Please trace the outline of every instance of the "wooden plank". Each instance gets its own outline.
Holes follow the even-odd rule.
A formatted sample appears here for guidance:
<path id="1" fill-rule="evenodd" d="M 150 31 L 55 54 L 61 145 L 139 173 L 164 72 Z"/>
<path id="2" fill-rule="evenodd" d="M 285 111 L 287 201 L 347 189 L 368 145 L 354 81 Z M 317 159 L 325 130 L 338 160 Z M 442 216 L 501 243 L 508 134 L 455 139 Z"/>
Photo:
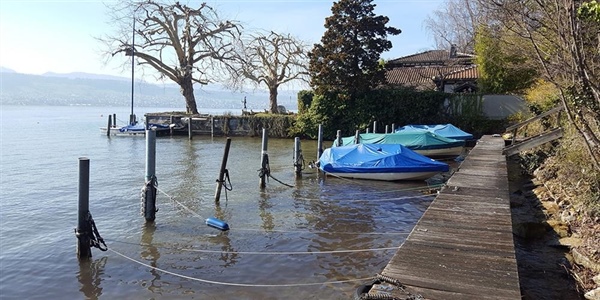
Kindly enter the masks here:
<path id="1" fill-rule="evenodd" d="M 561 104 L 549 110 L 548 111 L 536 116 L 529 119 L 520 123 L 510 126 L 505 129 L 505 132 L 509 132 L 515 129 L 517 129 L 534 121 L 538 120 L 542 118 L 561 111 L 563 110 L 564 106 Z"/>
<path id="2" fill-rule="evenodd" d="M 484 136 L 478 143 L 438 195 L 419 221 L 407 239 L 381 273 L 396 279 L 406 286 L 407 290 L 426 299 L 521 299 L 512 230 L 512 223 L 508 190 L 508 183 L 505 156 L 499 155 L 504 145 L 504 140 Z M 405 300 L 406 294 L 392 292 L 392 296 Z"/>
<path id="3" fill-rule="evenodd" d="M 552 130 L 533 137 L 524 141 L 507 147 L 506 146 L 502 153 L 508 156 L 511 156 L 518 153 L 522 151 L 528 150 L 546 143 L 557 139 L 562 137 L 563 133 L 561 128 L 556 128 Z"/>

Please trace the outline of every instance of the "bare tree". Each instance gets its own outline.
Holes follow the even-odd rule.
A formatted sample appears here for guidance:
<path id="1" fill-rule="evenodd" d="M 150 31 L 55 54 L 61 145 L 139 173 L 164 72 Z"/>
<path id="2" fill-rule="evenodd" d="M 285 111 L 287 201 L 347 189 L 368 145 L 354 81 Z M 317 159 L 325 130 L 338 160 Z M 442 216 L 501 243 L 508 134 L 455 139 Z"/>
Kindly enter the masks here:
<path id="1" fill-rule="evenodd" d="M 117 29 L 117 33 L 100 38 L 108 47 L 108 52 L 113 56 L 118 53 L 124 53 L 135 56 L 139 64 L 148 65 L 158 71 L 161 77 L 165 77 L 178 84 L 185 99 L 187 113 L 198 114 L 193 83 L 205 84 L 209 83 L 213 75 L 211 71 L 218 63 L 232 58 L 234 53 L 233 43 L 239 35 L 239 26 L 236 21 L 221 20 L 216 11 L 205 3 L 200 4 L 198 8 L 189 7 L 178 2 L 171 4 L 163 4 L 153 0 L 120 2 L 111 9 L 111 18 Z M 133 25 L 135 29 L 135 40 L 131 35 Z"/>
<path id="2" fill-rule="evenodd" d="M 235 57 L 236 58 L 228 63 L 228 68 L 230 72 L 228 85 L 236 89 L 243 89 L 244 85 L 248 82 L 256 87 L 263 85 L 267 87 L 269 91 L 270 106 L 269 111 L 272 113 L 278 113 L 278 104 L 277 99 L 278 93 L 278 89 L 281 85 L 294 80 L 300 80 L 307 81 L 306 77 L 307 73 L 307 45 L 303 42 L 295 38 L 288 34 L 280 34 L 272 31 L 269 33 L 262 33 L 262 32 L 251 34 L 246 39 L 242 39 L 238 45 Z"/>
<path id="3" fill-rule="evenodd" d="M 533 47 L 531 53 L 545 79 L 552 83 L 558 88 L 562 104 L 565 108 L 570 124 L 574 127 L 584 140 L 589 154 L 596 169 L 600 171 L 600 133 L 596 131 L 600 126 L 600 58 L 598 32 L 600 32 L 600 24 L 598 20 L 578 16 L 578 9 L 583 1 L 573 0 L 527 1 L 513 0 L 477 0 L 481 8 L 489 12 L 490 16 L 494 16 L 495 22 L 512 31 L 515 35 L 520 37 L 523 43 L 528 43 Z"/>
<path id="4" fill-rule="evenodd" d="M 473 53 L 476 30 L 482 16 L 476 1 L 468 0 L 447 0 L 440 9 L 434 11 L 433 16 L 429 16 L 424 22 L 425 29 L 429 30 L 434 39 L 437 49 L 448 49 L 451 45 L 455 45 L 459 52 L 468 53 Z"/>

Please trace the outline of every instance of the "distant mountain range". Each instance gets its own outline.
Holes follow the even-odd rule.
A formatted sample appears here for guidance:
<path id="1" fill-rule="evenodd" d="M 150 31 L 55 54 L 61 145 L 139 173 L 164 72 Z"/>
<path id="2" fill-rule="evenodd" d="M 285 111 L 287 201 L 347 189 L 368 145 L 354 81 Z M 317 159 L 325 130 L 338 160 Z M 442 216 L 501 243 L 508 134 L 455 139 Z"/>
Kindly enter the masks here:
<path id="1" fill-rule="evenodd" d="M 131 79 L 124 77 L 76 72 L 63 74 L 50 72 L 42 75 L 23 74 L 0 66 L 1 96 L 2 105 L 77 105 L 110 106 L 115 107 L 131 105 Z M 224 109 L 239 109 L 243 107 L 242 100 L 247 97 L 247 108 L 258 112 L 269 108 L 269 96 L 267 91 L 258 91 L 245 93 L 229 91 L 216 84 L 205 86 L 195 86 L 196 102 L 199 108 Z M 173 84 L 153 84 L 142 81 L 134 81 L 134 105 L 138 107 L 170 107 L 185 110 L 185 101 L 177 85 Z M 297 109 L 297 91 L 279 90 L 278 105 L 284 105 L 288 109 L 293 110 Z"/>

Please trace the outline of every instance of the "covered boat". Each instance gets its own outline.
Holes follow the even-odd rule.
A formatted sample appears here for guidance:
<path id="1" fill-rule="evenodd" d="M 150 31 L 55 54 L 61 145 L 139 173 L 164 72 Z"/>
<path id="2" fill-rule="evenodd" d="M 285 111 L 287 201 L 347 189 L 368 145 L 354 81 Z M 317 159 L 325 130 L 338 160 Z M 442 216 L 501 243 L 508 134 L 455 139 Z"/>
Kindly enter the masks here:
<path id="1" fill-rule="evenodd" d="M 367 133 L 359 134 L 358 139 L 358 143 L 369 144 L 400 144 L 420 154 L 430 157 L 440 158 L 445 157 L 455 157 L 461 155 L 464 149 L 465 144 L 465 140 L 457 140 L 443 137 L 425 130 L 411 131 L 386 134 L 378 133 Z M 356 136 L 342 138 L 342 145 L 349 145 L 357 143 Z"/>
<path id="2" fill-rule="evenodd" d="M 417 153 L 399 144 L 356 144 L 354 145 L 342 146 L 329 148 L 324 151 L 319 160 L 319 168 L 324 172 L 336 176 L 362 179 L 383 180 L 391 181 L 394 180 L 419 180 L 426 179 L 438 173 L 446 172 L 450 169 L 447 164 L 433 160 Z"/>
<path id="3" fill-rule="evenodd" d="M 436 125 L 407 125 L 397 129 L 396 131 L 397 133 L 404 132 L 424 131 L 428 131 L 443 137 L 460 140 L 469 140 L 473 139 L 473 135 L 462 130 L 455 126 L 451 124 L 440 124 Z"/>

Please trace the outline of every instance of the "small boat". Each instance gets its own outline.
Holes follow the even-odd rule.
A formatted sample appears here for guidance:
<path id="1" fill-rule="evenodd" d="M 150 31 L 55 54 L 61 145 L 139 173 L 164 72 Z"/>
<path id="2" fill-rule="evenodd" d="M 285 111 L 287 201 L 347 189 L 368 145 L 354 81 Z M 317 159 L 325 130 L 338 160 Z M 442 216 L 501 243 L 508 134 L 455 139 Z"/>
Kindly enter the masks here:
<path id="1" fill-rule="evenodd" d="M 358 143 L 371 144 L 400 144 L 420 154 L 434 158 L 448 158 L 458 156 L 462 154 L 465 146 L 465 141 L 452 139 L 443 137 L 425 130 L 401 132 L 387 134 L 379 133 L 367 133 L 359 134 L 358 139 Z M 356 144 L 357 136 L 347 137 L 342 138 L 342 145 L 347 145 Z"/>
<path id="2" fill-rule="evenodd" d="M 393 181 L 400 180 L 423 180 L 442 172 L 448 172 L 449 166 L 445 163 L 437 161 L 419 154 L 399 144 L 353 144 L 355 145 L 342 146 L 329 148 L 324 151 L 319 160 L 319 168 L 324 172 L 333 176 L 362 179 Z"/>
<path id="3" fill-rule="evenodd" d="M 469 140 L 473 139 L 473 135 L 462 130 L 455 126 L 451 124 L 439 124 L 437 125 L 407 125 L 400 128 L 396 129 L 395 133 L 405 132 L 409 132 L 420 131 L 422 130 L 431 132 L 440 136 L 452 139 L 463 140 Z"/>
<path id="4" fill-rule="evenodd" d="M 170 131 L 171 127 L 175 128 L 175 124 L 170 125 L 164 124 L 148 124 L 146 129 L 146 125 L 138 123 L 133 124 L 129 124 L 121 127 L 117 126 L 110 126 L 110 136 L 145 136 L 146 131 L 147 128 L 153 130 L 157 132 L 157 135 L 161 135 L 162 132 L 166 131 Z M 106 135 L 107 127 L 101 127 L 101 134 Z"/>

